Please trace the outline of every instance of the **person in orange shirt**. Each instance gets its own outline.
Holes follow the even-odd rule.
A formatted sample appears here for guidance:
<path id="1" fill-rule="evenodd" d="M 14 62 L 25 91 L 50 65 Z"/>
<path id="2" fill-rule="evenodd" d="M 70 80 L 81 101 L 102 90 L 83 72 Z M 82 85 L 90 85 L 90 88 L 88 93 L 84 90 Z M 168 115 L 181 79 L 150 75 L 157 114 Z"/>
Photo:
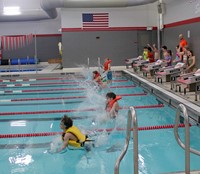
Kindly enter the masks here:
<path id="1" fill-rule="evenodd" d="M 180 40 L 179 45 L 182 49 L 183 48 L 187 46 L 187 42 L 184 38 L 183 34 L 180 34 L 179 37 Z"/>
<path id="2" fill-rule="evenodd" d="M 106 73 L 107 78 L 107 82 L 108 84 L 112 82 L 112 77 L 111 64 L 112 60 L 108 59 L 110 58 L 105 58 L 104 67 L 104 73 Z"/>

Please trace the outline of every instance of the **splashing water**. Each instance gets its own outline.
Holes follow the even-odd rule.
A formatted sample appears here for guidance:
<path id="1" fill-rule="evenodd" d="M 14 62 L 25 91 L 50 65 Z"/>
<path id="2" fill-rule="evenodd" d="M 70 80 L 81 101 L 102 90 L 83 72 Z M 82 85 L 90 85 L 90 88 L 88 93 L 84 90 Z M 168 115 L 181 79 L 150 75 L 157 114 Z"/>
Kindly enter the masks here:
<path id="1" fill-rule="evenodd" d="M 104 130 L 101 134 L 96 137 L 95 143 L 95 147 L 98 147 L 107 145 L 109 141 L 107 140 L 109 140 L 109 136 L 107 132 L 105 131 Z"/>
<path id="2" fill-rule="evenodd" d="M 61 137 L 59 135 L 55 137 L 54 138 L 51 143 L 50 146 L 49 152 L 51 153 L 55 153 L 61 146 L 63 142 L 62 141 Z"/>

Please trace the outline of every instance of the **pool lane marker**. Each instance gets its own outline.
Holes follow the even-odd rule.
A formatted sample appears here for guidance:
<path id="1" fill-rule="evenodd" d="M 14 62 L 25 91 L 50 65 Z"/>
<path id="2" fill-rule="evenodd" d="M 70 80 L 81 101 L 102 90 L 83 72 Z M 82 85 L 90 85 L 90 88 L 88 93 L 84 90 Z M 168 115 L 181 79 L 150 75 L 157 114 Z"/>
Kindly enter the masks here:
<path id="1" fill-rule="evenodd" d="M 52 80 L 74 80 L 74 78 L 60 78 L 62 77 L 58 78 L 54 77 L 50 77 L 48 78 L 42 78 L 28 79 L 29 78 L 25 79 L 0 79 L 0 82 L 21 82 L 26 81 L 24 82 L 33 81 L 31 82 L 35 81 L 39 81 Z M 83 79 L 82 77 L 81 79 Z"/>
<path id="2" fill-rule="evenodd" d="M 46 86 L 51 85 L 63 85 L 61 84 L 66 85 L 73 85 L 82 83 L 80 82 L 53 82 L 51 83 L 36 83 L 28 84 L 30 83 L 25 84 L 27 83 L 23 84 L 1 84 L 0 87 L 20 87 L 35 86 L 43 86 L 48 85 Z"/>
<path id="3" fill-rule="evenodd" d="M 38 92 L 42 92 L 57 91 L 68 91 L 72 90 L 70 91 L 75 90 L 85 90 L 88 88 L 56 88 L 52 89 L 48 89 L 34 90 L 10 90 L 0 91 L 0 94 L 5 94 L 20 93 L 28 93 L 32 92 L 30 93 Z M 112 86 L 109 88 L 132 88 L 137 86 L 134 85 L 130 85 L 126 86 Z"/>
<path id="4" fill-rule="evenodd" d="M 87 98 L 87 96 L 74 96 L 70 97 L 66 96 L 67 97 L 58 97 L 42 98 L 29 98 L 13 99 L 4 99 L 0 100 L 0 103 L 3 102 L 1 103 L 6 102 L 19 102 L 28 101 L 32 101 L 47 100 L 63 100 L 74 99 L 78 99 Z M 131 97 L 132 96 L 145 96 L 148 94 L 146 93 L 136 93 L 132 94 L 118 94 L 121 96 Z"/>
<path id="5" fill-rule="evenodd" d="M 27 144 L 28 143 L 24 144 L 0 144 L 0 149 L 5 149 L 3 150 L 8 149 L 23 149 L 32 148 L 30 149 L 37 148 L 49 148 L 51 143 L 52 142 L 48 142 L 46 143 L 41 143 Z"/>
<path id="6" fill-rule="evenodd" d="M 40 133 L 34 133 L 18 134 L 0 134 L 0 135 L 1 140 L 3 138 L 18 138 L 29 137 L 33 137 L 50 136 L 60 135 L 63 133 L 61 132 L 44 132 Z M 150 126 L 140 127 L 139 126 L 138 131 L 155 130 L 164 129 L 169 129 L 174 128 L 174 124 L 169 124 L 171 125 L 162 125 Z M 105 132 L 111 132 L 116 130 L 117 131 L 124 131 L 127 129 L 123 128 L 118 128 L 114 129 L 112 128 L 109 128 L 105 129 L 97 129 L 92 131 L 101 132 L 107 131 Z M 181 128 L 185 127 L 185 124 L 179 124 L 178 127 L 182 127 Z M 191 124 L 188 126 L 192 126 Z M 130 129 L 133 130 L 133 129 L 134 128 Z"/>
<path id="7" fill-rule="evenodd" d="M 92 111 L 96 111 L 100 109 L 98 108 L 91 108 L 87 109 L 83 109 L 77 110 L 78 109 L 64 110 L 54 110 L 38 111 L 33 111 L 17 112 L 0 112 L 0 116 L 4 116 L 19 115 L 26 115 L 41 114 L 57 113 L 61 113 L 76 112 Z M 142 109 L 159 108 L 164 107 L 164 104 L 156 104 L 156 105 L 136 106 L 132 106 L 136 109 Z M 124 106 L 126 107 L 122 107 L 119 109 L 129 109 L 129 107 L 128 107 Z"/>
<path id="8" fill-rule="evenodd" d="M 76 78 L 77 77 L 73 78 L 59 77 L 51 77 L 47 78 L 42 78 L 28 79 L 29 78 L 23 79 L 0 79 L 0 82 L 6 82 L 4 83 L 13 82 L 21 82 L 26 81 L 24 82 L 33 81 L 31 82 L 36 81 L 46 81 L 50 80 L 48 81 L 53 80 L 73 80 L 77 79 L 75 80 L 85 79 L 84 77 L 80 77 Z M 127 81 L 127 79 L 116 79 L 112 81 L 118 82 Z M 119 77 L 118 75 L 117 77 Z"/>
<path id="9" fill-rule="evenodd" d="M 48 89 L 34 90 L 12 90 L 0 91 L 0 93 L 8 94 L 15 93 L 22 93 L 37 92 L 42 92 L 57 91 L 63 91 L 78 90 L 84 90 L 87 88 L 56 88 L 52 89 Z"/>
<path id="10" fill-rule="evenodd" d="M 51 82 L 47 83 L 32 83 L 18 84 L 20 83 L 16 84 L 0 84 L 0 87 L 23 87 L 36 86 L 41 87 L 39 86 L 44 86 L 55 85 L 53 86 L 60 85 L 76 85 L 80 84 L 80 85 L 85 83 L 84 81 L 80 82 L 72 81 L 70 82 L 53 82 L 49 83 Z M 113 80 L 113 82 L 120 82 L 127 81 L 129 80 Z"/>
<path id="11" fill-rule="evenodd" d="M 25 121 L 29 122 L 34 121 L 60 121 L 61 119 L 61 117 L 42 117 L 38 118 L 22 118 L 12 119 L 14 118 L 10 119 L 5 118 L 7 119 L 0 119 L 1 122 L 6 122 L 21 121 Z M 74 120 L 81 120 L 83 119 L 94 118 L 94 115 L 86 115 L 88 116 L 84 115 L 80 115 L 82 116 L 72 116 L 70 117 Z"/>

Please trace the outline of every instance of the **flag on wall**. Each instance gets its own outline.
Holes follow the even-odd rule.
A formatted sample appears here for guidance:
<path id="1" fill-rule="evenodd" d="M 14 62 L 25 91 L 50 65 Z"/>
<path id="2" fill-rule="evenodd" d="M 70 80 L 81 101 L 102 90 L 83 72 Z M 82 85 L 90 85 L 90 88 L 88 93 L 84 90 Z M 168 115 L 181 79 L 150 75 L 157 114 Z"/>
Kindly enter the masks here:
<path id="1" fill-rule="evenodd" d="M 108 28 L 109 26 L 109 14 L 107 13 L 83 13 L 82 16 L 82 24 L 83 28 Z"/>
<path id="2" fill-rule="evenodd" d="M 0 39 L 0 49 L 2 48 L 4 50 L 12 50 L 24 47 L 27 45 L 30 45 L 33 41 L 33 34 L 28 34 L 30 35 L 13 36 L 1 36 Z"/>

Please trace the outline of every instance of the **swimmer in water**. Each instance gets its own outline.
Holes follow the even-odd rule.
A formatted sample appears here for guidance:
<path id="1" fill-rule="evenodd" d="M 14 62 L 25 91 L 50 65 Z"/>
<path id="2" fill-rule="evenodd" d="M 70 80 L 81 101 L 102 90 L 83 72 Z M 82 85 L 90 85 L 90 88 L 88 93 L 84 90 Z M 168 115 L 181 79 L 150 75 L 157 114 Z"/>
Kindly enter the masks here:
<path id="1" fill-rule="evenodd" d="M 111 118 L 116 118 L 118 114 L 118 112 L 120 108 L 118 101 L 119 100 L 121 99 L 121 96 L 116 96 L 116 94 L 112 92 L 108 92 L 106 95 L 106 99 L 107 99 L 106 103 L 106 107 L 105 109 L 107 113 L 107 115 Z"/>
<path id="2" fill-rule="evenodd" d="M 69 146 L 71 146 L 77 148 L 77 149 L 86 147 L 85 144 L 88 141 L 93 141 L 88 139 L 87 135 L 83 134 L 77 127 L 73 125 L 73 120 L 69 117 L 67 115 L 63 115 L 65 116 L 61 119 L 60 126 L 60 127 L 63 131 L 62 136 L 63 143 L 61 147 L 56 151 L 58 153 L 63 151 Z"/>

